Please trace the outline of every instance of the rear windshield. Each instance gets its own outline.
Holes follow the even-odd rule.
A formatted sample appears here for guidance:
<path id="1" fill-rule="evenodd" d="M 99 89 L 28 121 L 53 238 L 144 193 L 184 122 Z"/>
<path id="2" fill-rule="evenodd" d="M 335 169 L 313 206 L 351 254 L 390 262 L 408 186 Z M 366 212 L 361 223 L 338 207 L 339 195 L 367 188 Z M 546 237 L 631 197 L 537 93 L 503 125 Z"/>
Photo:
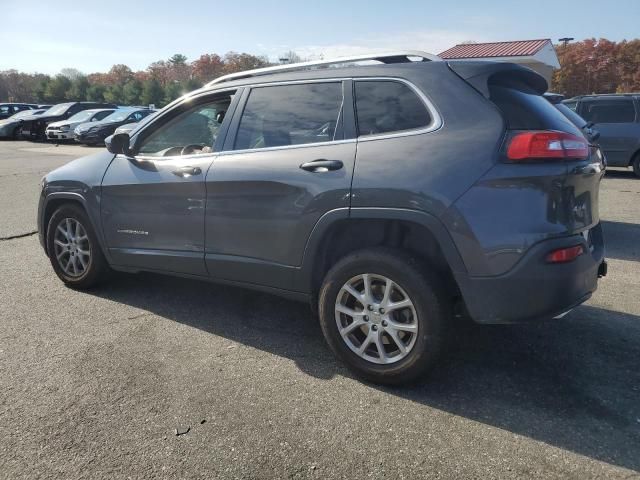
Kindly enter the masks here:
<path id="1" fill-rule="evenodd" d="M 60 115 L 64 113 L 73 105 L 75 104 L 71 103 L 63 103 L 65 104 L 61 104 L 55 105 L 48 110 L 46 111 L 46 115 L 51 116 L 55 116 Z"/>
<path id="2" fill-rule="evenodd" d="M 573 123 L 573 124 L 582 129 L 588 122 L 568 106 L 564 104 L 558 104 L 554 106 Z"/>
<path id="3" fill-rule="evenodd" d="M 557 130 L 579 135 L 581 134 L 574 124 L 543 97 L 534 91 L 524 83 L 516 81 L 510 81 L 489 82 L 490 99 L 501 111 L 509 129 L 514 130 Z"/>

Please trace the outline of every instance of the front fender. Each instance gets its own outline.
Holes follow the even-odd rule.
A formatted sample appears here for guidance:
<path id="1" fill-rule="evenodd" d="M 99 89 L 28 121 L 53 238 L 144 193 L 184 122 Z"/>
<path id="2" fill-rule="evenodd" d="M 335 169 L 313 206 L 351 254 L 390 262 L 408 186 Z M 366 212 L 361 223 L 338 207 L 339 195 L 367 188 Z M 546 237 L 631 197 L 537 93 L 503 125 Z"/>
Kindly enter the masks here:
<path id="1" fill-rule="evenodd" d="M 103 233 L 100 213 L 101 191 L 101 185 L 103 176 L 114 157 L 111 153 L 105 151 L 75 160 L 51 172 L 44 177 L 42 190 L 39 202 L 37 223 L 40 241 L 46 253 L 46 236 L 47 222 L 56 206 L 67 201 L 80 204 L 85 210 L 100 244 L 101 249 L 110 263 L 110 260 Z"/>

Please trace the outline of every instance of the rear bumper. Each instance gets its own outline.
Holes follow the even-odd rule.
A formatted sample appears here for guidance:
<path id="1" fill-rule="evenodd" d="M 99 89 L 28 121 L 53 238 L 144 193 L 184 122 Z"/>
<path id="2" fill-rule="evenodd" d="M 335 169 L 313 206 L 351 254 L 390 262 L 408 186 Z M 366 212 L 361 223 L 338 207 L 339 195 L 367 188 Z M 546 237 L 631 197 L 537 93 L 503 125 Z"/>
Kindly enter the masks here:
<path id="1" fill-rule="evenodd" d="M 587 300 L 597 288 L 598 277 L 606 274 L 605 251 L 601 225 L 599 224 L 590 230 L 590 240 L 589 245 L 582 235 L 576 235 L 540 242 L 532 247 L 528 252 L 513 268 L 503 275 L 488 277 L 474 277 L 463 274 L 457 274 L 456 279 L 460 288 L 467 310 L 474 321 L 487 324 L 502 323 L 513 323 L 557 317 Z M 546 255 L 552 250 L 582 244 L 586 252 L 572 262 L 560 264 L 550 264 L 545 261 Z"/>

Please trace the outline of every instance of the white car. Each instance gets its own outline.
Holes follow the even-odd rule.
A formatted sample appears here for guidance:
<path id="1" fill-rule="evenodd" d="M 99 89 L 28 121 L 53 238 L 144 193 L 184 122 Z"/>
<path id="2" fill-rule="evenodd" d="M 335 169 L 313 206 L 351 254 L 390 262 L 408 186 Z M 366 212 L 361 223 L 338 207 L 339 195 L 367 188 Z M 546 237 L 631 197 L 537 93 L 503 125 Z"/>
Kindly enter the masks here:
<path id="1" fill-rule="evenodd" d="M 83 123 L 100 121 L 115 111 L 115 109 L 90 109 L 81 111 L 67 119 L 50 123 L 47 127 L 45 133 L 47 139 L 52 140 L 72 140 L 74 137 L 74 128 Z"/>

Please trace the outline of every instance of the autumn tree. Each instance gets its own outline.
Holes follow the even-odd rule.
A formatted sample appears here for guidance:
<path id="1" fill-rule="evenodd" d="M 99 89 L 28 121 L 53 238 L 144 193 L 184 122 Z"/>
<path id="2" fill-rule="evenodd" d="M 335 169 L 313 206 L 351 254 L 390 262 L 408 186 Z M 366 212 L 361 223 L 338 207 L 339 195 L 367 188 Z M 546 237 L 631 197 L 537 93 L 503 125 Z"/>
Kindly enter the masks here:
<path id="1" fill-rule="evenodd" d="M 245 53 L 227 52 L 224 57 L 224 69 L 225 73 L 233 73 L 246 70 L 265 67 L 270 65 L 266 58 L 252 55 Z"/>
<path id="2" fill-rule="evenodd" d="M 216 54 L 203 54 L 196 60 L 191 63 L 191 70 L 194 78 L 204 83 L 208 82 L 224 74 L 225 65 L 221 57 Z"/>

